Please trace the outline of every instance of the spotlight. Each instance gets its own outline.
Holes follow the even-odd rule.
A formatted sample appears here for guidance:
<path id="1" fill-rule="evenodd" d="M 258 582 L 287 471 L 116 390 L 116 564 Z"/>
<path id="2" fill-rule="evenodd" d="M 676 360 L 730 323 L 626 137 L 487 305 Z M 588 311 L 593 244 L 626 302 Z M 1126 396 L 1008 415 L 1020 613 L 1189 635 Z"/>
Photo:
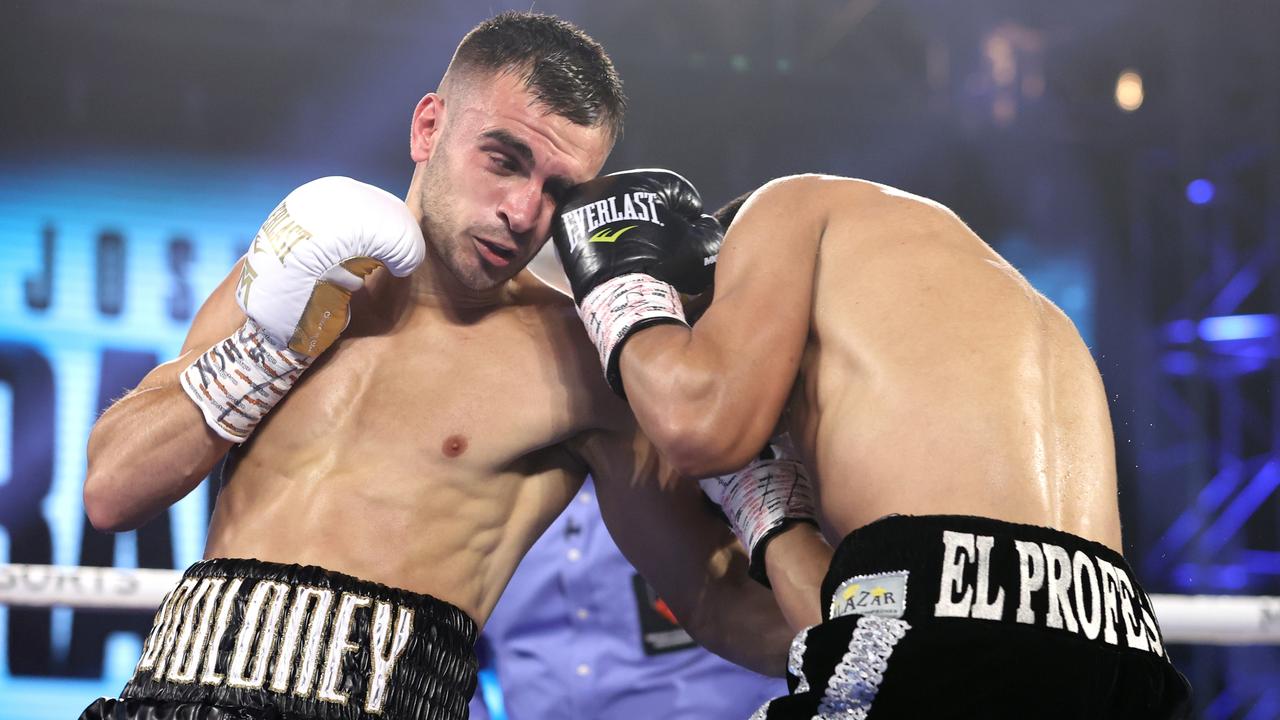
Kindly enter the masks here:
<path id="1" fill-rule="evenodd" d="M 1186 188 L 1186 197 L 1192 204 L 1201 205 L 1208 204 L 1214 198 L 1215 192 L 1215 187 L 1208 179 L 1199 178 L 1190 182 Z"/>
<path id="2" fill-rule="evenodd" d="M 1118 76 L 1115 89 L 1115 101 L 1118 107 L 1126 112 L 1133 112 L 1141 106 L 1144 100 L 1143 80 L 1140 74 L 1132 70 L 1126 70 Z"/>
<path id="3" fill-rule="evenodd" d="M 1220 342 L 1265 339 L 1275 337 L 1280 329 L 1280 318 L 1272 314 L 1246 314 L 1240 315 L 1207 317 L 1199 321 L 1198 334 L 1204 340 L 1210 342 Z"/>

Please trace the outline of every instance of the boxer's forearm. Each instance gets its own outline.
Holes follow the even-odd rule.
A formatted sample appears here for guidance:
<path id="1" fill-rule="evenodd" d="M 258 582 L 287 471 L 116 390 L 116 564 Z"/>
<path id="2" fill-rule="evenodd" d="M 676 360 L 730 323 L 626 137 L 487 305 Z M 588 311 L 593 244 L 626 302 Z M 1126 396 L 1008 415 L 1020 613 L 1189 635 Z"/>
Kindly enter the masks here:
<path id="1" fill-rule="evenodd" d="M 829 566 L 833 552 L 816 527 L 806 523 L 797 523 L 770 540 L 766 548 L 765 561 L 768 575 L 777 602 L 792 629 L 797 632 L 822 621 L 821 585 Z"/>
<path id="2" fill-rule="evenodd" d="M 787 395 L 757 381 L 737 354 L 698 327 L 697 332 L 680 325 L 669 324 L 651 327 L 635 333 L 624 345 L 619 362 L 628 400 L 642 428 L 676 469 L 685 477 L 698 478 L 736 471 L 752 460 L 769 440 Z"/>
<path id="3" fill-rule="evenodd" d="M 726 659 L 762 673 L 781 675 L 791 631 L 771 592 L 747 576 L 749 561 L 745 550 L 720 517 L 708 511 L 705 499 L 696 482 L 679 482 L 657 456 L 647 438 L 630 433 L 596 433 L 581 442 L 581 451 L 593 474 L 602 517 L 619 549 L 655 590 L 682 625 L 698 643 Z"/>
<path id="4" fill-rule="evenodd" d="M 779 677 L 785 675 L 787 650 L 794 634 L 773 596 L 768 590 L 746 576 L 744 568 L 737 568 L 732 574 L 708 585 L 696 611 L 681 619 L 681 624 L 701 646 L 730 661 L 764 675 Z"/>
<path id="5" fill-rule="evenodd" d="M 88 466 L 84 489 L 85 510 L 92 524 L 101 531 L 120 531 L 136 528 L 194 489 L 232 445 L 209 430 L 199 412 L 177 383 L 177 371 L 190 362 L 190 357 L 183 356 L 152 371 L 138 388 L 111 406 L 96 422 L 90 434 L 88 448 Z"/>

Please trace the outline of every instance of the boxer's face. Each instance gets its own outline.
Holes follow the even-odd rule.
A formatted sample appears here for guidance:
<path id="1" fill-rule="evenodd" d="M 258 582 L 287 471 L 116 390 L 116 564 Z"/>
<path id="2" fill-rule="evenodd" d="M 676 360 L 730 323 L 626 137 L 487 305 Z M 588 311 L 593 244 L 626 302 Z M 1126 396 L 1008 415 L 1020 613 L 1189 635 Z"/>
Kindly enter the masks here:
<path id="1" fill-rule="evenodd" d="M 567 188 L 596 176 L 612 145 L 607 130 L 602 127 L 582 127 L 537 106 L 519 77 L 506 73 L 466 82 L 465 91 L 452 87 L 447 98 L 429 94 L 415 110 L 411 154 L 422 174 L 415 202 L 422 214 L 424 233 L 435 255 L 465 287 L 482 291 L 500 285 L 520 271 L 545 243 L 558 200 Z"/>

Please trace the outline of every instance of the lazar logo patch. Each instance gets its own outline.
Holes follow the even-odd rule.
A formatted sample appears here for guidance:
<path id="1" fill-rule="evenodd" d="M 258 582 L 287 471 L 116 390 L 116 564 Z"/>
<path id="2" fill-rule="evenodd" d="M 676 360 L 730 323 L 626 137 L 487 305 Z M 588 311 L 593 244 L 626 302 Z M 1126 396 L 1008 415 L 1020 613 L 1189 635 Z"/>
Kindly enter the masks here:
<path id="1" fill-rule="evenodd" d="M 829 618 L 835 618 L 853 614 L 871 615 L 884 617 L 901 618 L 905 610 L 909 571 L 900 571 L 888 573 L 858 576 L 847 579 L 836 588 L 829 611 Z"/>

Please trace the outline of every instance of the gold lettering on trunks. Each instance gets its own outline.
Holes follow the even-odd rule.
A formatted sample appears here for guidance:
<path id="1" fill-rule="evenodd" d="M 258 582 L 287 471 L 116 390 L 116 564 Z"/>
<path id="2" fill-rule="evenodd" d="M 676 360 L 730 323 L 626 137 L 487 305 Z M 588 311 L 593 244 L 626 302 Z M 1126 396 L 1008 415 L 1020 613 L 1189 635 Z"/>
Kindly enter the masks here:
<path id="1" fill-rule="evenodd" d="M 188 611 L 185 615 L 178 642 L 167 677 L 169 681 L 186 684 L 194 681 L 200 662 L 202 636 L 207 634 L 207 629 L 217 598 L 217 591 L 223 582 L 222 578 L 204 578 L 199 583 L 188 604 Z M 198 625 L 196 619 L 197 615 L 199 619 Z"/>
<path id="2" fill-rule="evenodd" d="M 214 686 L 219 685 L 223 682 L 224 676 L 216 672 L 216 666 L 220 653 L 222 640 L 229 626 L 231 613 L 233 609 L 238 592 L 243 582 L 242 578 L 233 578 L 228 583 L 226 589 L 223 591 L 213 632 L 209 640 L 203 669 L 200 680 L 201 684 Z"/>
<path id="3" fill-rule="evenodd" d="M 330 643 L 328 647 L 320 685 L 316 696 L 321 700 L 345 705 L 348 701 L 347 695 L 338 689 L 338 683 L 342 675 L 343 657 L 358 646 L 349 640 L 356 609 L 368 606 L 371 601 L 368 597 L 349 593 L 345 593 L 341 596 Z"/>
<path id="4" fill-rule="evenodd" d="M 324 632 L 328 624 L 335 595 L 334 590 L 319 590 L 320 595 L 310 621 L 303 650 L 302 661 L 294 688 L 294 695 L 307 697 L 311 692 L 320 658 Z"/>
<path id="5" fill-rule="evenodd" d="M 179 596 L 180 584 L 165 595 L 153 621 L 153 625 L 144 643 L 143 651 L 135 672 L 140 672 L 153 668 L 163 645 L 163 630 L 167 626 L 173 607 Z"/>
<path id="6" fill-rule="evenodd" d="M 310 586 L 298 586 L 295 591 L 281 643 L 281 649 L 276 661 L 271 684 L 272 691 L 283 693 L 288 691 L 291 673 L 296 665 L 295 659 L 304 624 L 309 627 L 310 633 L 317 645 L 327 619 L 328 608 L 332 600 L 333 592 Z M 308 665 L 300 667 L 298 679 L 300 685 L 305 680 L 306 688 L 301 694 L 309 694 L 311 679 L 314 675 L 314 657 Z"/>
<path id="7" fill-rule="evenodd" d="M 371 631 L 372 647 L 372 671 L 368 686 L 364 707 L 365 712 L 380 714 L 386 699 L 388 689 L 394 667 L 408 643 L 409 637 L 412 631 L 414 614 L 412 610 L 380 601 L 375 606 Z M 394 631 L 391 626 L 392 608 L 397 608 Z"/>
<path id="8" fill-rule="evenodd" d="M 168 660 L 175 646 L 179 628 L 188 605 L 187 601 L 198 580 L 197 578 L 184 578 L 175 592 L 177 597 L 164 631 L 162 632 L 163 640 L 163 646 L 157 659 L 152 677 L 158 681 L 163 679 Z"/>
<path id="9" fill-rule="evenodd" d="M 258 582 L 249 598 L 243 623 L 238 632 L 226 682 L 231 687 L 250 689 L 260 689 L 265 681 L 267 669 L 267 658 L 274 644 L 275 630 L 283 610 L 283 605 L 289 594 L 289 586 L 284 583 L 264 580 Z M 260 633 L 258 628 L 262 614 L 269 601 L 268 618 Z M 246 676 L 246 669 L 256 641 L 258 648 L 253 660 L 251 671 Z"/>

